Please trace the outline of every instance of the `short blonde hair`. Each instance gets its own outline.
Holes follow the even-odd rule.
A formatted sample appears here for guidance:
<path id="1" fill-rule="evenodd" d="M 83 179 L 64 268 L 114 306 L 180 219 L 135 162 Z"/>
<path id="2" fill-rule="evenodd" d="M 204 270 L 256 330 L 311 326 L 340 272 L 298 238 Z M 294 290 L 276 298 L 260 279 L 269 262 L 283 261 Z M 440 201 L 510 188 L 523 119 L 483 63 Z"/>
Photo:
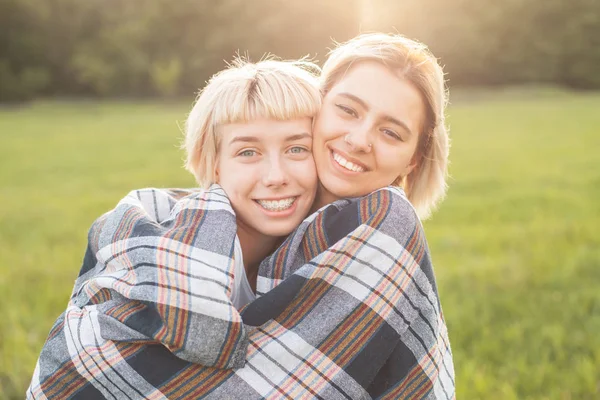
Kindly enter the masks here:
<path id="1" fill-rule="evenodd" d="M 422 218 L 428 217 L 436 206 L 444 198 L 447 188 L 447 172 L 449 149 L 449 135 L 445 123 L 445 110 L 447 103 L 447 94 L 442 67 L 425 45 L 397 34 L 371 33 L 360 35 L 345 43 L 339 44 L 330 53 L 322 69 L 321 80 L 321 88 L 324 95 L 335 85 L 354 64 L 364 61 L 378 61 L 402 78 L 410 82 L 421 92 L 426 111 L 425 122 L 418 142 L 416 157 L 417 165 L 409 175 L 401 178 L 394 183 L 405 188 L 408 198 Z"/>
<path id="2" fill-rule="evenodd" d="M 317 75 L 320 71 L 317 65 L 305 60 L 287 61 L 268 59 L 253 63 L 237 57 L 231 66 L 215 74 L 200 92 L 186 121 L 185 128 L 186 169 L 194 175 L 200 187 L 206 188 L 216 181 L 215 170 L 220 141 L 219 126 L 231 123 L 243 123 L 262 118 L 281 120 L 288 120 L 315 116 L 321 107 L 321 98 Z"/>

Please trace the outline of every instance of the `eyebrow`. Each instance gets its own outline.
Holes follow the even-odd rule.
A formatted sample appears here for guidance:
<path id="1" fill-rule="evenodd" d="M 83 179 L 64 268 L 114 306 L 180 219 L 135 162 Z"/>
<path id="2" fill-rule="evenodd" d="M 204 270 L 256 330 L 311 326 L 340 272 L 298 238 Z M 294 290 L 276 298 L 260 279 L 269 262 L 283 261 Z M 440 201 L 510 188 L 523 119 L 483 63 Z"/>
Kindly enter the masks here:
<path id="1" fill-rule="evenodd" d="M 412 135 L 412 131 L 410 129 L 407 124 L 389 115 L 384 115 L 380 118 L 383 120 L 399 126 L 403 128 L 409 135 Z M 356 102 L 360 104 L 367 112 L 370 108 L 366 102 L 360 98 L 350 93 L 344 92 L 337 95 L 347 98 Z"/>
<path id="2" fill-rule="evenodd" d="M 290 142 L 299 140 L 307 138 L 312 138 L 312 136 L 310 133 L 304 132 L 305 133 L 301 133 L 288 136 L 285 140 L 286 142 Z"/>
<path id="3" fill-rule="evenodd" d="M 382 118 L 383 120 L 397 125 L 401 127 L 405 130 L 407 134 L 412 135 L 412 132 L 407 125 L 403 122 L 393 117 L 386 115 L 385 114 Z"/>
<path id="4" fill-rule="evenodd" d="M 230 145 L 237 142 L 255 143 L 261 141 L 257 137 L 253 136 L 235 136 L 229 143 Z M 286 142 L 290 142 L 299 140 L 307 138 L 312 138 L 312 134 L 305 132 L 303 133 L 299 133 L 288 136 L 283 140 Z"/>
<path id="5" fill-rule="evenodd" d="M 257 142 L 259 141 L 257 137 L 249 136 L 236 136 L 230 141 L 230 145 L 231 144 L 238 142 Z"/>

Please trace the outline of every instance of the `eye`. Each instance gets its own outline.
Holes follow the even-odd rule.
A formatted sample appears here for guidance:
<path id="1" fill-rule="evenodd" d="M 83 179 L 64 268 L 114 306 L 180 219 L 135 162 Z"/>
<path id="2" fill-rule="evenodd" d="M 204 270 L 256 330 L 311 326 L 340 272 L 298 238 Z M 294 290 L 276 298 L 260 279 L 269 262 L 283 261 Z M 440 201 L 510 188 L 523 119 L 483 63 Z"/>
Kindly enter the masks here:
<path id="1" fill-rule="evenodd" d="M 358 117 L 358 115 L 356 112 L 356 111 L 349 107 L 341 104 L 336 104 L 336 107 L 343 111 L 344 113 L 354 117 Z"/>
<path id="2" fill-rule="evenodd" d="M 402 137 L 394 131 L 389 129 L 383 128 L 381 131 L 386 135 L 394 139 L 401 141 L 403 141 Z"/>
<path id="3" fill-rule="evenodd" d="M 249 150 L 245 150 L 239 153 L 238 152 L 238 156 L 247 157 L 251 157 L 255 155 L 256 155 L 257 152 L 254 150 L 253 150 L 247 149 Z"/>
<path id="4" fill-rule="evenodd" d="M 308 152 L 309 150 L 303 147 L 299 146 L 294 146 L 289 149 L 288 152 L 292 154 L 301 154 L 305 152 Z"/>

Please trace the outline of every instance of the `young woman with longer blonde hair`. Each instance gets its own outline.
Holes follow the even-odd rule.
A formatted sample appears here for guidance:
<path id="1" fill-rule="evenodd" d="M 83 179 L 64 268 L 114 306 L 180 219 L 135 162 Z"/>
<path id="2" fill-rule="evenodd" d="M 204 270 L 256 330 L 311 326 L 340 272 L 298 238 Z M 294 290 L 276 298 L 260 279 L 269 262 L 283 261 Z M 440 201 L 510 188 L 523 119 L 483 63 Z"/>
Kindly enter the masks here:
<path id="1" fill-rule="evenodd" d="M 295 399 L 309 394 L 324 398 L 453 399 L 455 395 L 453 360 L 429 251 L 419 216 L 426 218 L 445 195 L 449 146 L 449 139 L 444 116 L 447 98 L 443 72 L 436 59 L 423 44 L 401 36 L 375 33 L 362 35 L 337 46 L 330 54 L 322 69 L 321 84 L 323 103 L 313 129 L 313 152 L 320 183 L 314 207 L 321 211 L 300 226 L 275 253 L 261 264 L 257 292 L 264 295 L 245 309 L 243 321 L 271 333 L 271 340 L 282 340 L 291 332 L 303 338 L 310 350 L 282 351 L 277 354 L 281 360 L 292 354 L 302 354 L 302 365 L 285 370 L 290 376 L 309 369 L 320 377 L 304 381 L 322 389 L 311 393 L 309 384 L 301 391 L 286 377 L 271 386 Z M 288 305 L 282 312 L 260 313 L 267 302 Z M 247 360 L 251 365 L 268 367 L 256 356 Z"/>

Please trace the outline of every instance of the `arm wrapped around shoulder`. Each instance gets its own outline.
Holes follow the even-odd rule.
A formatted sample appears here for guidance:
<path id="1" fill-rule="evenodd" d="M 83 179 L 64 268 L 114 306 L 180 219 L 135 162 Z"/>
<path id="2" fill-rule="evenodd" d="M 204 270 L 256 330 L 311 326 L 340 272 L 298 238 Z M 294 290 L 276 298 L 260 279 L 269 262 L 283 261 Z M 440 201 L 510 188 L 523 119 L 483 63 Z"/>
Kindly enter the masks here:
<path id="1" fill-rule="evenodd" d="M 302 237 L 292 237 L 267 261 L 260 281 L 275 287 L 249 306 L 243 313 L 245 322 L 260 326 L 250 337 L 248 365 L 261 369 L 261 357 L 253 357 L 253 351 L 274 342 L 287 343 L 287 347 L 270 346 L 269 356 L 275 360 L 285 360 L 292 353 L 302 361 L 285 372 L 290 376 L 306 371 L 313 371 L 316 381 L 308 393 L 326 398 L 336 391 L 350 398 L 382 397 L 399 399 L 454 398 L 454 376 L 451 354 L 427 244 L 419 218 L 401 189 L 385 188 L 362 198 L 333 204 L 311 219 L 299 231 Z M 280 382 L 277 387 L 286 387 L 286 382 Z"/>
<path id="2" fill-rule="evenodd" d="M 86 347 L 87 340 L 94 336 L 117 342 L 160 343 L 181 359 L 217 368 L 243 367 L 247 344 L 246 330 L 229 297 L 233 280 L 233 261 L 231 257 L 237 228 L 234 214 L 225 193 L 216 186 L 207 191 L 196 191 L 145 189 L 134 191 L 120 201 L 116 208 L 99 218 L 90 229 L 86 254 L 65 317 L 67 324 L 79 323 L 81 328 L 72 343 Z"/>

